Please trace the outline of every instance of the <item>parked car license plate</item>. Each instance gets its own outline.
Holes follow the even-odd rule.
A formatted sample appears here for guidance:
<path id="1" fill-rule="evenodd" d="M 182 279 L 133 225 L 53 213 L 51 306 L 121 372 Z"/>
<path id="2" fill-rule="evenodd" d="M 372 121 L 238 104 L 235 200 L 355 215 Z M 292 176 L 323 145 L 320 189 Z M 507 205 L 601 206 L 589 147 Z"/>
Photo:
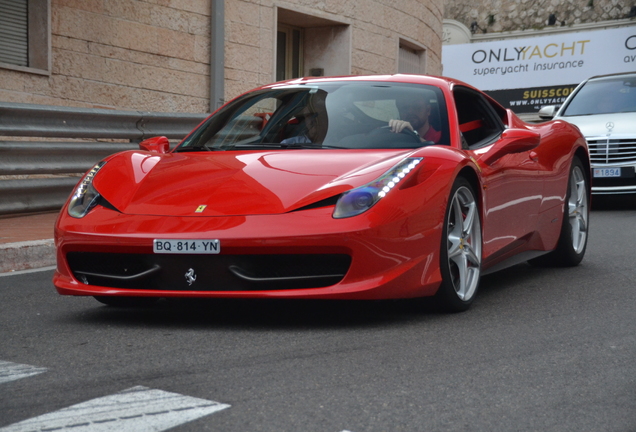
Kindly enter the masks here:
<path id="1" fill-rule="evenodd" d="M 621 169 L 622 168 L 619 167 L 615 168 L 595 168 L 593 172 L 593 176 L 596 177 L 620 177 L 621 175 Z"/>
<path id="2" fill-rule="evenodd" d="M 167 254 L 216 254 L 220 253 L 220 242 L 218 239 L 200 240 L 170 239 L 154 239 L 153 244 L 153 252 L 158 254 L 162 253 Z"/>

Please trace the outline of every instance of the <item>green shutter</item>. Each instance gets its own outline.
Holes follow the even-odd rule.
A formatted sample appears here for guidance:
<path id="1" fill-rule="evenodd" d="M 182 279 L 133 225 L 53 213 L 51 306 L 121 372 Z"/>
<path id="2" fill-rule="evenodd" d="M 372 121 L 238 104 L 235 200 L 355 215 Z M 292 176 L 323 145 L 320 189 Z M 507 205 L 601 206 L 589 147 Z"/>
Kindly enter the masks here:
<path id="1" fill-rule="evenodd" d="M 23 66 L 28 66 L 28 32 L 27 19 L 28 15 L 27 0 L 0 0 L 0 62 Z"/>

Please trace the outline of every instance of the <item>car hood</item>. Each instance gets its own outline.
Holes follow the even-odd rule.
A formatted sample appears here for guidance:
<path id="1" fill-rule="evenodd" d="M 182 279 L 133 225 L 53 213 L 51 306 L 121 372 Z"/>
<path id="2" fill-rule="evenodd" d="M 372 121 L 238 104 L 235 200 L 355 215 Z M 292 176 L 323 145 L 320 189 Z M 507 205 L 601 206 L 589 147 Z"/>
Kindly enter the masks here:
<path id="1" fill-rule="evenodd" d="M 381 175 L 413 151 L 361 150 L 350 151 L 328 150 L 286 150 L 261 152 L 236 152 L 232 151 L 201 153 L 179 153 L 159 154 L 142 151 L 131 151 L 120 153 L 110 158 L 94 179 L 94 186 L 107 201 L 123 213 L 175 216 L 222 216 L 285 213 L 332 197 L 352 188 L 368 183 Z"/>
<path id="2" fill-rule="evenodd" d="M 579 116 L 573 116 L 559 117 L 562 119 L 577 126 L 585 137 L 612 137 L 616 138 L 627 137 L 636 137 L 636 113 L 630 113 L 622 113 L 602 114 Z"/>

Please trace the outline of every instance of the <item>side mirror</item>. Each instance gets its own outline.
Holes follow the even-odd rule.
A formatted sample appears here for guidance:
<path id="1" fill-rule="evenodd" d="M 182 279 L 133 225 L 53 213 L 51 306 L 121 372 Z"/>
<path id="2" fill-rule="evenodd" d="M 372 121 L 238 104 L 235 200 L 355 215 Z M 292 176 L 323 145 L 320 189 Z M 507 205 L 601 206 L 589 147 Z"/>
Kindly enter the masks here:
<path id="1" fill-rule="evenodd" d="M 168 153 L 170 148 L 169 141 L 166 136 L 158 136 L 160 137 L 155 137 L 147 139 L 139 143 L 139 147 L 141 150 L 158 153 L 163 153 L 161 154 Z"/>
<path id="2" fill-rule="evenodd" d="M 516 129 L 512 128 L 504 131 L 498 141 L 493 145 L 491 149 L 484 154 L 482 161 L 489 165 L 495 161 L 508 154 L 521 153 L 535 149 L 540 143 L 540 134 L 536 132 L 524 129 Z"/>
<path id="3" fill-rule="evenodd" d="M 557 110 L 557 106 L 555 105 L 551 105 L 547 106 L 544 106 L 539 110 L 538 114 L 541 119 L 548 119 L 546 120 L 552 119 L 555 115 Z"/>

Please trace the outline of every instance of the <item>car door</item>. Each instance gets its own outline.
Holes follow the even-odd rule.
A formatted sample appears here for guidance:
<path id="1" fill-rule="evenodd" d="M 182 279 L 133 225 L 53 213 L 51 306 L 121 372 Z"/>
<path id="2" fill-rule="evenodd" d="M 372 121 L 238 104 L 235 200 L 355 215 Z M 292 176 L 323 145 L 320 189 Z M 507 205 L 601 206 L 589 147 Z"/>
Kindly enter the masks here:
<path id="1" fill-rule="evenodd" d="M 479 93 L 471 89 L 458 86 L 453 89 L 463 147 L 482 169 L 484 215 L 483 228 L 483 249 L 484 259 L 493 258 L 523 246 L 536 230 L 543 186 L 538 173 L 539 168 L 533 151 L 506 154 L 499 158 L 487 161 L 489 153 L 501 138 L 505 126 L 488 100 Z"/>

